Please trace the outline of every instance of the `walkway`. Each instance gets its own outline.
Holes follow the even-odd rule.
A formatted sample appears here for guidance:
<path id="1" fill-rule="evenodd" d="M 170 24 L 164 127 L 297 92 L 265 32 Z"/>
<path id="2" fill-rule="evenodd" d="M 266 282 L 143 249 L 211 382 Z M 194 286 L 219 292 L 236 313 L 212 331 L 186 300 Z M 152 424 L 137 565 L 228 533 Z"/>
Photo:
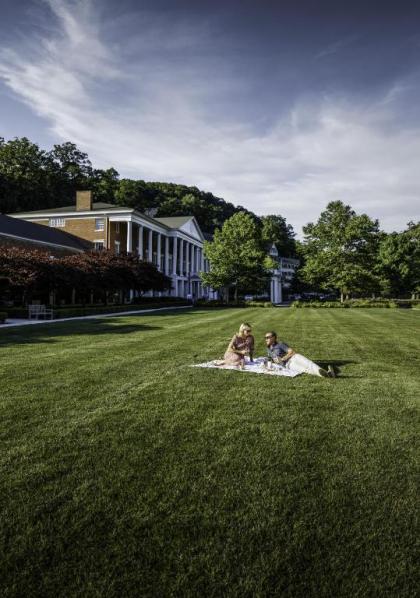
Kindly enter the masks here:
<path id="1" fill-rule="evenodd" d="M 160 308 L 152 308 L 140 310 L 133 310 L 129 311 L 99 314 L 84 316 L 80 316 L 47 320 L 21 319 L 7 319 L 5 324 L 0 325 L 0 331 L 5 328 L 11 327 L 31 325 L 58 323 L 68 321 L 78 320 L 99 319 L 109 317 L 121 316 L 160 311 L 167 310 L 189 309 L 193 306 L 189 305 L 187 306 L 171 306 Z"/>

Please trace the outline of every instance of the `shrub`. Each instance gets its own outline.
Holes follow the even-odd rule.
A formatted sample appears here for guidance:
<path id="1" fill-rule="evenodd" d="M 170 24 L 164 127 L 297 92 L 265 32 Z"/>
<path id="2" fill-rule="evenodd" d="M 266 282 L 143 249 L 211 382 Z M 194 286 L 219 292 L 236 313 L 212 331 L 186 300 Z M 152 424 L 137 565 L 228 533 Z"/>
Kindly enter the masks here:
<path id="1" fill-rule="evenodd" d="M 351 300 L 348 300 L 342 303 L 338 301 L 296 301 L 292 303 L 292 307 L 299 308 L 396 308 L 400 306 L 396 300 L 380 299 L 355 299 Z"/>
<path id="2" fill-rule="evenodd" d="M 267 301 L 257 301 L 249 300 L 251 301 L 246 301 L 245 304 L 246 307 L 260 307 L 264 308 L 273 307 L 273 305 L 271 302 Z"/>
<path id="3" fill-rule="evenodd" d="M 8 314 L 5 312 L 0 312 L 0 324 L 2 324 L 6 321 Z"/>
<path id="4" fill-rule="evenodd" d="M 231 302 L 227 304 L 220 300 L 212 300 L 198 299 L 195 304 L 196 306 L 210 308 L 222 308 L 231 307 L 229 308 L 236 307 L 246 307 L 245 302 L 241 301 L 237 303 Z"/>
<path id="5" fill-rule="evenodd" d="M 187 299 L 180 297 L 155 297 L 139 296 L 141 297 L 136 297 L 131 300 L 130 305 L 142 305 L 146 304 L 150 305 L 159 303 L 174 304 L 184 304 L 189 303 Z"/>
<path id="6" fill-rule="evenodd" d="M 346 308 L 350 307 L 349 302 L 342 303 L 335 301 L 303 301 L 297 300 L 299 301 L 294 301 L 291 305 L 291 307 L 298 308 Z"/>

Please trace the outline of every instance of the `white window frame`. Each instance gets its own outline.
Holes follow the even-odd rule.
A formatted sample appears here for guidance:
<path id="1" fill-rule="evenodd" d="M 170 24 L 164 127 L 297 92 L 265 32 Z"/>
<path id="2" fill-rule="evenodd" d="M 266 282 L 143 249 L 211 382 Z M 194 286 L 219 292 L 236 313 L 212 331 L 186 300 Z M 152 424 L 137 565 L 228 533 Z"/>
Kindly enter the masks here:
<path id="1" fill-rule="evenodd" d="M 120 222 L 116 222 L 115 225 L 115 231 L 116 233 L 120 233 Z"/>
<path id="2" fill-rule="evenodd" d="M 116 255 L 119 255 L 121 250 L 121 245 L 120 241 L 114 241 L 114 251 Z"/>
<path id="3" fill-rule="evenodd" d="M 60 228 L 65 227 L 66 221 L 64 218 L 59 218 L 55 217 L 57 218 L 50 218 L 49 221 L 49 226 L 51 227 Z"/>
<path id="4" fill-rule="evenodd" d="M 95 231 L 104 231 L 105 229 L 105 219 L 103 218 L 95 218 Z"/>
<path id="5" fill-rule="evenodd" d="M 93 241 L 94 245 L 94 247 L 95 251 L 99 251 L 104 249 L 105 248 L 105 244 L 104 239 L 98 239 Z M 97 246 L 96 248 L 96 244 L 100 244 L 98 243 L 102 244 L 102 247 L 98 248 Z"/>

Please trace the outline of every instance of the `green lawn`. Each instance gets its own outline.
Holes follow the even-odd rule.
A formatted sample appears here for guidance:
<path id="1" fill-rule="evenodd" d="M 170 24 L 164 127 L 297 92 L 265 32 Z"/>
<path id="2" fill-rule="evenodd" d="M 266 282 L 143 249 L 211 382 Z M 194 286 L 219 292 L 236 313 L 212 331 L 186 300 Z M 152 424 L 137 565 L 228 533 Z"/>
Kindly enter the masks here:
<path id="1" fill-rule="evenodd" d="M 419 313 L 411 310 L 338 310 L 240 309 L 172 312 L 0 330 L 0 554 L 0 596 L 55 596 L 172 596 L 415 597 L 416 593 L 416 477 L 418 473 Z M 228 341 L 243 319 L 253 323 L 259 355 L 263 353 L 262 334 L 273 327 L 295 348 L 315 361 L 340 363 L 341 377 L 335 380 L 301 376 L 294 379 L 190 368 L 188 364 L 221 356 Z"/>

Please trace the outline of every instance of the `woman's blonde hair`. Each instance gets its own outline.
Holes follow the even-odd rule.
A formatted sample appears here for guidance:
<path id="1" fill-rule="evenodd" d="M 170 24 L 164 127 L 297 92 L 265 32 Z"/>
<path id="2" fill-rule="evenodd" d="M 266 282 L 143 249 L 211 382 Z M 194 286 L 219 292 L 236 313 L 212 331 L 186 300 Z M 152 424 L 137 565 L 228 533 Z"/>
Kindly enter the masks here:
<path id="1" fill-rule="evenodd" d="M 245 322 L 241 324 L 239 328 L 239 335 L 242 336 L 243 336 L 243 333 L 244 329 L 252 329 L 251 325 L 248 323 Z"/>

